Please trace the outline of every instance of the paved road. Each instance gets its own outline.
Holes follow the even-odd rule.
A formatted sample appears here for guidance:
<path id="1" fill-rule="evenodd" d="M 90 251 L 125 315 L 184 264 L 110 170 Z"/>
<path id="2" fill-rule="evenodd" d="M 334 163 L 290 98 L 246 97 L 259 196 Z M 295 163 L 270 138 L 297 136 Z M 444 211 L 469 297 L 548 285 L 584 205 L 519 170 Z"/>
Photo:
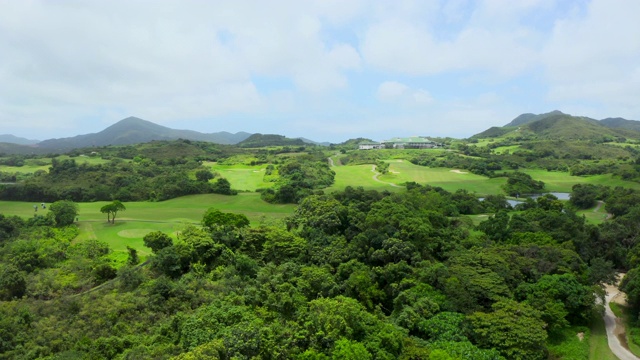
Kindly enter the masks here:
<path id="1" fill-rule="evenodd" d="M 608 341 L 608 344 L 613 353 L 621 360 L 640 360 L 640 358 L 636 356 L 628 350 L 627 346 L 625 329 L 620 319 L 615 316 L 608 304 L 612 301 L 616 302 L 617 297 L 624 296 L 619 290 L 617 286 L 607 286 L 607 294 L 605 298 L 605 311 L 604 318 Z"/>

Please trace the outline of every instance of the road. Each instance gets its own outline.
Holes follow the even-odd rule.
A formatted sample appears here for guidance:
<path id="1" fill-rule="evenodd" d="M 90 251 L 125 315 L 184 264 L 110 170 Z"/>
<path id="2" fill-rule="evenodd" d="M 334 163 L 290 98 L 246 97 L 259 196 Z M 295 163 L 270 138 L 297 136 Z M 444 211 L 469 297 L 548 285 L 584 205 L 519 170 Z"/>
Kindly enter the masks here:
<path id="1" fill-rule="evenodd" d="M 606 288 L 607 293 L 605 299 L 605 311 L 604 318 L 608 341 L 608 344 L 613 353 L 621 360 L 640 360 L 640 358 L 636 356 L 628 350 L 625 328 L 621 320 L 615 316 L 609 305 L 611 301 L 615 302 L 624 301 L 624 294 L 620 292 L 617 285 L 616 286 L 608 285 Z M 625 274 L 620 274 L 619 279 L 621 279 Z"/>

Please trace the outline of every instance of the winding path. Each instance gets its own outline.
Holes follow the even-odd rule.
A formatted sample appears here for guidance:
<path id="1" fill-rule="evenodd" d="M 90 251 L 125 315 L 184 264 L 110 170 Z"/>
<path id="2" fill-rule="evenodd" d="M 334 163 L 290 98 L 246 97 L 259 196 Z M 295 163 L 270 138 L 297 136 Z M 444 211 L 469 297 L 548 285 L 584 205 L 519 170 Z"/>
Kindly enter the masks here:
<path id="1" fill-rule="evenodd" d="M 371 171 L 375 173 L 372 178 L 373 178 L 373 180 L 381 183 L 389 185 L 393 187 L 401 187 L 401 186 L 394 183 L 391 183 L 385 182 L 377 178 L 381 175 L 380 173 L 376 171 L 376 167 L 374 164 Z"/>
<path id="2" fill-rule="evenodd" d="M 606 288 L 607 293 L 605 299 L 605 310 L 604 319 L 608 341 L 608 344 L 612 352 L 621 360 L 640 360 L 640 358 L 631 353 L 628 348 L 625 329 L 621 319 L 617 318 L 611 309 L 609 305 L 611 301 L 619 301 L 620 297 L 624 297 L 624 294 L 619 291 L 617 283 L 616 285 L 608 285 Z M 619 279 L 625 275 L 620 273 Z"/>

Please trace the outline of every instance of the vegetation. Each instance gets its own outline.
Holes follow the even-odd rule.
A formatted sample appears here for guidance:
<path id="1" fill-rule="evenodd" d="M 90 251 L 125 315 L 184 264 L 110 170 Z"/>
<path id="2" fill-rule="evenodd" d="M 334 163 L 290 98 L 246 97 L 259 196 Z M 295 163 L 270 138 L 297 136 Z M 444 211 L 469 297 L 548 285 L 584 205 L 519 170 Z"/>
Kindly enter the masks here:
<path id="1" fill-rule="evenodd" d="M 526 116 L 517 123 L 466 141 L 443 139 L 447 150 L 356 151 L 343 144 L 324 149 L 271 136 L 254 136 L 238 147 L 182 140 L 76 150 L 65 156 L 3 156 L 0 175 L 11 184 L 0 185 L 1 198 L 28 202 L 1 202 L 0 227 L 0 359 L 28 358 L 155 359 L 288 359 L 565 359 L 612 358 L 605 345 L 596 298 L 602 294 L 600 284 L 613 281 L 615 272 L 629 270 L 621 286 L 628 293 L 630 318 L 637 318 L 640 311 L 640 200 L 636 148 L 609 146 L 609 142 L 627 141 L 630 130 L 594 133 L 596 124 L 570 136 L 561 126 L 581 123 L 558 115 L 538 124 Z M 569 202 L 550 194 L 510 203 L 509 197 L 548 191 L 571 191 Z M 45 210 L 42 201 L 54 202 Z"/>

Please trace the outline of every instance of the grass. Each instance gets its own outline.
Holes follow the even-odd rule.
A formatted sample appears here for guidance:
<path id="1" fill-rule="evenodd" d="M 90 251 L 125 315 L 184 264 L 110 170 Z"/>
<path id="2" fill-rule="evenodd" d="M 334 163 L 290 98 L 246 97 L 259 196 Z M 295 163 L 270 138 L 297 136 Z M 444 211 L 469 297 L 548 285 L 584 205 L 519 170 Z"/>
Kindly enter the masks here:
<path id="1" fill-rule="evenodd" d="M 577 211 L 577 216 L 584 216 L 587 222 L 596 225 L 600 224 L 605 221 L 607 215 L 604 204 L 598 208 L 597 205 L 589 209 L 581 210 Z M 598 211 L 594 210 L 598 209 Z"/>
<path id="2" fill-rule="evenodd" d="M 416 165 L 404 160 L 387 160 L 390 164 L 390 173 L 379 176 L 380 183 L 373 179 L 375 174 L 372 170 L 373 164 L 346 166 L 337 166 L 332 168 L 336 173 L 334 185 L 327 189 L 327 192 L 343 190 L 347 186 L 357 187 L 361 186 L 366 189 L 397 191 L 403 189 L 402 184 L 409 181 L 441 187 L 448 191 L 454 192 L 458 189 L 466 189 L 479 195 L 500 193 L 502 191 L 500 187 L 506 180 L 502 178 L 490 179 L 486 177 L 464 172 L 458 173 L 445 168 L 432 168 Z M 396 187 L 389 184 L 401 185 Z"/>
<path id="3" fill-rule="evenodd" d="M 493 153 L 498 154 L 508 154 L 512 153 L 516 150 L 520 149 L 522 147 L 519 145 L 511 145 L 509 146 L 503 146 L 493 149 Z"/>
<path id="4" fill-rule="evenodd" d="M 591 327 L 591 335 L 589 338 L 589 359 L 606 360 L 619 360 L 611 351 L 608 345 L 608 341 L 607 337 L 603 318 L 601 316 L 595 315 L 594 320 Z"/>
<path id="5" fill-rule="evenodd" d="M 264 182 L 263 179 L 267 165 L 252 166 L 243 164 L 227 165 L 222 165 L 215 163 L 209 162 L 202 164 L 212 169 L 210 170 L 217 172 L 229 181 L 233 189 L 244 191 L 254 191 L 259 188 L 267 188 L 273 186 L 273 183 L 269 182 Z"/>
<path id="6" fill-rule="evenodd" d="M 579 184 L 585 184 L 602 185 L 614 187 L 618 186 L 640 190 L 640 183 L 638 183 L 614 178 L 612 174 L 585 176 L 573 176 L 566 172 L 552 172 L 544 170 L 534 169 L 521 169 L 519 171 L 529 174 L 533 179 L 545 182 L 545 191 L 554 192 L 571 192 L 572 185 Z"/>
<path id="7" fill-rule="evenodd" d="M 12 166 L 0 165 L 0 171 L 12 173 L 33 173 L 39 170 L 48 171 L 52 162 L 52 158 L 39 158 L 37 159 L 26 159 L 23 166 L 19 167 Z M 70 159 L 74 159 L 78 165 L 85 163 L 93 165 L 107 163 L 111 160 L 106 160 L 99 157 L 91 157 L 87 156 L 71 157 L 65 155 L 56 157 L 59 161 Z"/>
<path id="8" fill-rule="evenodd" d="M 122 262 L 126 259 L 127 251 L 127 246 L 137 249 L 142 259 L 149 254 L 149 249 L 144 247 L 142 239 L 146 234 L 152 231 L 162 231 L 174 236 L 187 224 L 198 224 L 207 208 L 214 207 L 225 212 L 241 213 L 248 217 L 250 221 L 254 225 L 266 220 L 271 221 L 278 221 L 293 213 L 294 205 L 269 204 L 261 200 L 259 193 L 241 193 L 236 196 L 227 196 L 214 194 L 196 195 L 187 196 L 161 202 L 125 202 L 126 211 L 118 213 L 115 224 L 107 224 L 106 215 L 99 212 L 100 208 L 109 202 L 79 203 L 79 221 L 80 235 L 73 241 L 80 241 L 95 239 L 106 242 L 113 251 L 111 257 L 118 262 Z M 33 207 L 35 203 L 0 201 L 0 213 L 7 215 L 16 215 L 27 218 L 33 216 L 34 212 Z M 37 214 L 46 215 L 49 209 L 39 208 Z"/>
<path id="9" fill-rule="evenodd" d="M 568 328 L 563 329 L 548 339 L 547 343 L 550 353 L 554 356 L 551 358 L 560 358 L 564 360 L 589 360 L 589 348 L 590 332 L 588 328 L 579 326 L 573 326 Z M 579 332 L 583 334 L 582 341 L 578 336 Z"/>

